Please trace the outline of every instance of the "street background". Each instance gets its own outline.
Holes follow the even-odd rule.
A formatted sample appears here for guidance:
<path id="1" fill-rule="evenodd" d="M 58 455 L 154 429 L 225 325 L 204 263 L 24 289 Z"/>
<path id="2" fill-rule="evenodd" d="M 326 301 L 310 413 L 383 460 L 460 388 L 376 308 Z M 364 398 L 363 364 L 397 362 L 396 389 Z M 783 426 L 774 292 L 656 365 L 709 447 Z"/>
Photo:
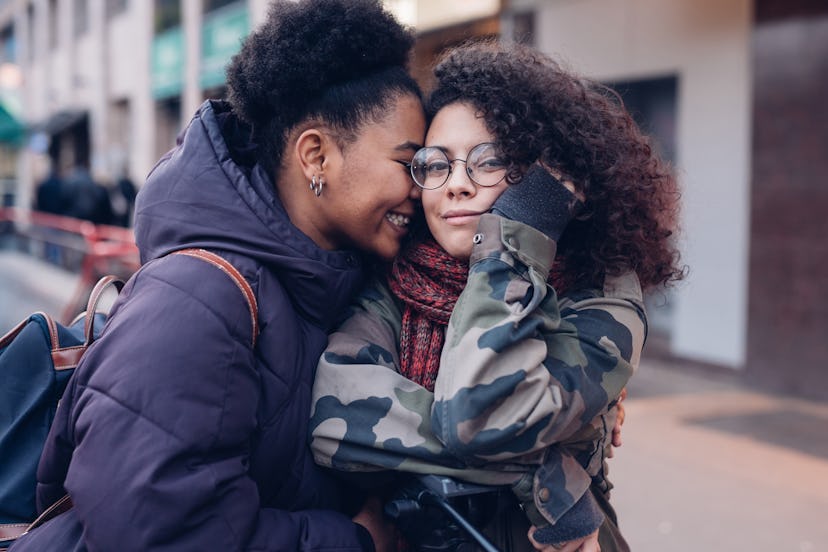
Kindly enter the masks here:
<path id="1" fill-rule="evenodd" d="M 681 361 L 650 357 L 646 354 L 628 389 L 627 416 L 622 432 L 623 444 L 610 461 L 610 477 L 616 486 L 611 497 L 619 515 L 620 526 L 635 552 L 705 552 L 709 551 L 816 552 L 828 549 L 828 404 L 761 392 L 747 387 L 739 376 Z M 76 274 L 41 261 L 26 253 L 0 249 L 0 333 L 5 331 L 33 311 L 59 312 L 71 298 L 80 279 Z"/>
<path id="2" fill-rule="evenodd" d="M 688 278 L 672 290 L 646 297 L 651 332 L 639 371 L 630 384 L 623 444 L 609 466 L 621 527 L 636 552 L 691 551 L 828 552 L 828 410 L 828 108 L 828 1 L 814 0 L 382 0 L 417 36 L 411 70 L 426 91 L 434 62 L 446 48 L 471 38 L 491 37 L 530 44 L 579 73 L 614 88 L 659 153 L 672 163 L 682 188 L 682 231 L 677 237 Z M 43 310 L 65 321 L 100 274 L 114 272 L 126 277 L 139 265 L 129 214 L 135 192 L 203 100 L 226 97 L 224 66 L 238 52 L 242 39 L 265 19 L 269 0 L 0 0 L 0 334 L 34 311 Z M 110 207 L 85 218 L 59 207 L 51 211 L 37 196 L 54 179 L 79 183 Z"/>

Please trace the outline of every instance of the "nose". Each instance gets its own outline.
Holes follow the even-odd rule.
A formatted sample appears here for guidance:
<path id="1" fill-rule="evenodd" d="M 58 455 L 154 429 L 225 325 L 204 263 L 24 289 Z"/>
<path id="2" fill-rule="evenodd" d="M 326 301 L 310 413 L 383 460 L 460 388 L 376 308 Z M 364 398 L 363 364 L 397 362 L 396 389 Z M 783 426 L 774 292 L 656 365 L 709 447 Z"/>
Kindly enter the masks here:
<path id="1" fill-rule="evenodd" d="M 463 195 L 470 196 L 476 194 L 476 186 L 469 176 L 466 162 L 460 159 L 454 159 L 451 163 L 453 167 L 445 184 L 446 192 L 451 196 Z M 462 165 L 457 165 L 458 161 Z"/>

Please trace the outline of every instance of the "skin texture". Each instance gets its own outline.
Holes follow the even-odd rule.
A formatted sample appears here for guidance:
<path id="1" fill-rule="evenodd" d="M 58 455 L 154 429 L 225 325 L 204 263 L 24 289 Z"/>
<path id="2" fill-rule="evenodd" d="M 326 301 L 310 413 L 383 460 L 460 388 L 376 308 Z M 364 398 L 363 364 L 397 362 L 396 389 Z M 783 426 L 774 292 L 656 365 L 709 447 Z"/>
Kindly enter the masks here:
<path id="1" fill-rule="evenodd" d="M 449 254 L 457 258 L 467 260 L 470 255 L 480 215 L 488 211 L 494 202 L 508 185 L 505 180 L 492 187 L 485 187 L 475 184 L 465 172 L 463 163 L 454 163 L 448 181 L 441 187 L 434 190 L 420 190 L 421 199 L 427 223 L 434 238 Z M 496 142 L 496 138 L 486 128 L 485 122 L 471 105 L 464 103 L 453 103 L 440 110 L 434 118 L 426 136 L 426 146 L 443 148 L 450 159 L 466 159 L 470 150 L 482 142 Z"/>
<path id="2" fill-rule="evenodd" d="M 420 101 L 415 96 L 405 95 L 396 99 L 387 115 L 378 121 L 365 125 L 353 140 L 342 145 L 329 130 L 315 128 L 305 131 L 299 136 L 295 150 L 302 166 L 303 175 L 294 189 L 300 204 L 289 199 L 285 202 L 293 223 L 322 248 L 331 250 L 349 248 L 360 249 L 390 260 L 399 252 L 401 240 L 407 232 L 407 222 L 415 213 L 416 188 L 405 165 L 420 146 L 425 130 L 425 119 Z M 308 188 L 308 183 L 314 176 L 324 181 L 322 193 L 318 198 Z"/>

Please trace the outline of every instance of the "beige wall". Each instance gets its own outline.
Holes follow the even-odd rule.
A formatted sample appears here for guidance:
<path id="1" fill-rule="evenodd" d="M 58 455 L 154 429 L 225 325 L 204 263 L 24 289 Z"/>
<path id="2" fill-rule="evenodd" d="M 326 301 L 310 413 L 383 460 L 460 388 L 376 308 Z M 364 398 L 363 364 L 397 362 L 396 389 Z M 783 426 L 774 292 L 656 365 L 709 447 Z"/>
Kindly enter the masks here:
<path id="1" fill-rule="evenodd" d="M 536 6 L 538 46 L 544 51 L 562 56 L 572 67 L 589 76 L 607 81 L 628 80 L 673 74 L 678 77 L 677 171 L 683 186 L 684 228 L 682 251 L 692 274 L 675 294 L 670 346 L 675 354 L 733 367 L 742 367 L 745 359 L 750 163 L 750 38 L 752 23 L 752 2 L 748 0 L 581 0 L 538 1 L 524 0 L 513 2 L 513 7 Z"/>
<path id="2" fill-rule="evenodd" d="M 495 15 L 500 11 L 501 0 L 456 0 L 452 1 L 440 0 L 384 0 L 385 5 L 401 21 L 416 28 L 418 32 L 426 32 L 464 22 L 489 17 Z"/>

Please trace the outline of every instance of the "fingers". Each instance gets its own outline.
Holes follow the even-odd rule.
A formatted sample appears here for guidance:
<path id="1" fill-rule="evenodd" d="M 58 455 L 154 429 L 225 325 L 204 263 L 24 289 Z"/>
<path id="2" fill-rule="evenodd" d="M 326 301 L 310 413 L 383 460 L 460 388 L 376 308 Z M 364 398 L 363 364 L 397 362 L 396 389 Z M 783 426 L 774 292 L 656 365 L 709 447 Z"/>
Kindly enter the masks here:
<path id="1" fill-rule="evenodd" d="M 593 534 L 589 535 L 583 542 L 580 548 L 577 549 L 577 552 L 600 552 L 601 548 L 598 539 L 598 531 L 596 530 Z"/>
<path id="2" fill-rule="evenodd" d="M 547 544 L 538 543 L 533 536 L 536 529 L 533 525 L 527 533 L 528 538 L 533 547 L 540 552 L 600 552 L 600 546 L 598 543 L 598 530 L 587 536 L 574 540 L 561 543 Z"/>
<path id="3" fill-rule="evenodd" d="M 621 392 L 616 406 L 617 414 L 615 424 L 612 431 L 612 447 L 620 447 L 622 444 L 621 429 L 626 417 L 625 409 L 623 402 L 627 395 L 627 390 L 625 387 Z M 611 447 L 609 457 L 614 457 L 614 452 Z"/>
<path id="4" fill-rule="evenodd" d="M 623 443 L 622 439 L 621 426 L 622 425 L 620 422 L 616 422 L 616 424 L 613 428 L 612 433 L 612 443 L 611 443 L 613 447 L 620 447 Z"/>

